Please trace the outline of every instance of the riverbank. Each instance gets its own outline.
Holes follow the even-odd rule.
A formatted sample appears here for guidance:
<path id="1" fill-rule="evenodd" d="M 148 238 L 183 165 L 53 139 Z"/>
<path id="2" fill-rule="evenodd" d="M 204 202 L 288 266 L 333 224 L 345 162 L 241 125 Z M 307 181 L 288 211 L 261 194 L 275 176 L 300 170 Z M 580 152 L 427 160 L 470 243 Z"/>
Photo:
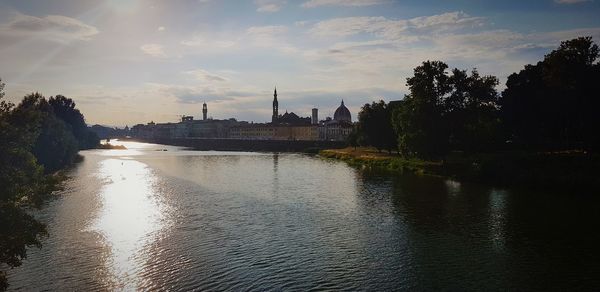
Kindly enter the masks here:
<path id="1" fill-rule="evenodd" d="M 127 150 L 127 148 L 125 146 L 121 145 L 115 145 L 108 143 L 102 143 L 104 144 L 99 144 L 96 148 L 96 149 L 113 150 Z"/>
<path id="2" fill-rule="evenodd" d="M 376 170 L 395 172 L 409 171 L 421 175 L 428 175 L 443 176 L 461 180 L 487 183 L 502 186 L 511 186 L 518 185 L 522 186 L 543 187 L 550 182 L 554 185 L 559 185 L 568 188 L 575 188 L 588 191 L 600 190 L 600 156 L 581 152 L 541 153 L 515 152 L 503 152 L 472 155 L 465 155 L 461 153 L 454 153 L 439 161 L 427 161 L 419 159 L 407 159 L 399 155 L 380 152 L 370 148 L 345 148 L 343 149 L 329 149 L 318 152 L 321 157 L 343 160 L 354 166 Z"/>
<path id="3" fill-rule="evenodd" d="M 442 162 L 428 161 L 417 159 L 407 159 L 395 154 L 390 154 L 386 152 L 379 152 L 376 150 L 371 148 L 361 147 L 356 148 L 348 147 L 349 148 L 337 149 L 328 149 L 320 151 L 319 154 L 321 157 L 342 160 L 353 166 L 373 169 L 390 171 L 394 172 L 401 171 L 408 171 L 419 174 L 435 175 L 439 173 L 443 164 Z"/>

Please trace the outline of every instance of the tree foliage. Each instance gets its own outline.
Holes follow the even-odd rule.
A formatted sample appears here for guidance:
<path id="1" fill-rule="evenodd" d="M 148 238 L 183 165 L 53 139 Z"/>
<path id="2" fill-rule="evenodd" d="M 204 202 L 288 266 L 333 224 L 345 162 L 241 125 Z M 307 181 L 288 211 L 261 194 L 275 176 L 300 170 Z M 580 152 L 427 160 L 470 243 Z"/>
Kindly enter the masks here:
<path id="1" fill-rule="evenodd" d="M 497 102 L 498 96 L 495 88 L 499 82 L 495 76 L 482 76 L 474 69 L 469 76 L 465 70 L 453 69 L 449 75 L 447 64 L 440 61 L 427 61 L 414 69 L 414 76 L 407 79 L 410 92 L 394 112 L 392 121 L 398 137 L 398 146 L 402 153 L 427 158 L 441 157 L 451 150 L 474 151 L 481 151 L 489 149 L 494 144 L 498 122 L 497 115 Z"/>
<path id="2" fill-rule="evenodd" d="M 426 157 L 434 156 L 445 153 L 448 147 L 448 126 L 442 119 L 444 112 L 444 99 L 450 91 L 449 78 L 445 70 L 449 67 L 444 63 L 437 61 L 427 61 L 414 69 L 414 76 L 406 80 L 410 91 L 399 108 L 394 113 L 393 124 L 398 136 L 398 147 L 403 154 L 413 154 Z"/>
<path id="3" fill-rule="evenodd" d="M 597 113 L 600 103 L 598 92 L 600 92 L 600 66 L 597 62 L 599 55 L 599 47 L 593 42 L 591 37 L 582 37 L 562 42 L 558 49 L 545 56 L 543 60 L 534 65 L 527 65 L 520 72 L 510 75 L 500 102 L 504 124 L 510 138 L 514 140 L 517 147 L 533 150 L 555 150 L 581 148 L 598 151 L 600 144 L 600 117 Z"/>
<path id="4" fill-rule="evenodd" d="M 73 100 L 62 95 L 59 95 L 52 97 L 48 100 L 49 105 L 52 107 L 54 114 L 68 126 L 76 139 L 78 143 L 79 149 L 88 149 L 96 147 L 99 140 L 98 136 L 87 127 L 83 114 L 76 108 L 76 104 Z"/>
<path id="5" fill-rule="evenodd" d="M 78 151 L 78 143 L 70 124 L 61 118 L 68 119 L 72 115 L 82 134 L 87 135 L 79 123 L 84 120 L 78 118 L 79 111 L 74 108 L 74 103 L 64 97 L 59 99 L 63 104 L 51 104 L 39 93 L 28 94 L 17 106 L 4 100 L 4 83 L 0 82 L 0 246 L 0 267 L 17 267 L 26 256 L 26 247 L 31 246 L 40 246 L 42 237 L 46 235 L 46 227 L 27 212 L 32 208 L 39 208 L 59 187 L 59 179 L 51 173 L 72 163 Z M 0 291 L 7 288 L 5 271 L 0 270 Z M 57 116 L 54 112 L 62 110 L 66 104 L 67 111 Z"/>
<path id="6" fill-rule="evenodd" d="M 390 152 L 396 148 L 396 136 L 391 123 L 391 111 L 388 105 L 382 99 L 378 102 L 374 102 L 371 104 L 365 104 L 359 113 L 359 126 L 360 132 L 355 133 L 357 136 L 357 145 L 361 135 L 366 144 L 373 146 L 379 150 L 386 150 Z"/>
<path id="7" fill-rule="evenodd" d="M 68 125 L 54 113 L 54 109 L 46 99 L 39 93 L 33 93 L 24 97 L 20 104 L 14 110 L 15 121 L 13 124 L 18 127 L 22 127 L 31 122 L 31 117 L 35 115 L 38 120 L 38 134 L 32 149 L 32 152 L 35 156 L 40 164 L 43 165 L 46 172 L 52 172 L 60 169 L 72 163 L 78 151 L 78 143 Z"/>

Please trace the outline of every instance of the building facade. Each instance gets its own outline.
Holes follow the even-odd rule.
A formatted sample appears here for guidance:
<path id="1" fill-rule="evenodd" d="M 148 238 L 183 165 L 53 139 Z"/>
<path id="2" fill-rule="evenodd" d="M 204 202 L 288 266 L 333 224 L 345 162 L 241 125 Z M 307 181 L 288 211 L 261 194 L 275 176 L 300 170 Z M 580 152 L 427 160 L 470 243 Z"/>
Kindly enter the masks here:
<path id="1" fill-rule="evenodd" d="M 161 139 L 166 138 L 220 138 L 258 140 L 285 140 L 312 141 L 316 140 L 345 141 L 353 129 L 351 113 L 344 104 L 343 100 L 335 112 L 333 119 L 327 118 L 322 121 L 318 121 L 318 109 L 313 108 L 310 117 L 301 117 L 292 112 L 279 115 L 279 105 L 276 87 L 273 96 L 271 123 L 256 123 L 240 122 L 234 119 L 224 120 L 216 120 L 207 117 L 207 106 L 204 102 L 202 109 L 202 120 L 194 120 L 192 116 L 182 116 L 180 123 L 162 123 L 156 124 L 152 122 L 145 124 L 138 124 L 131 128 L 132 137 Z"/>

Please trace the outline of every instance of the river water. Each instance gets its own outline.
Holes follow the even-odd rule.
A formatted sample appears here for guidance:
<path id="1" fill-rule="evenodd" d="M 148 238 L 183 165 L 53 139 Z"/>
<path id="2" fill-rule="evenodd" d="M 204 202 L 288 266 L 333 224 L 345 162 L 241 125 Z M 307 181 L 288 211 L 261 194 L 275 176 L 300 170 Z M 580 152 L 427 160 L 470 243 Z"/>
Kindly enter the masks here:
<path id="1" fill-rule="evenodd" d="M 71 170 L 63 192 L 36 215 L 48 225 L 50 236 L 44 240 L 42 249 L 30 248 L 28 257 L 21 267 L 9 271 L 10 290 L 56 290 L 60 291 L 129 290 L 376 290 L 600 290 L 600 207 L 597 194 L 500 189 L 433 177 L 370 174 L 350 167 L 343 163 L 300 154 L 289 154 L 191 151 L 169 146 L 130 142 L 122 142 L 129 150 L 103 150 L 83 151 L 84 160 Z"/>

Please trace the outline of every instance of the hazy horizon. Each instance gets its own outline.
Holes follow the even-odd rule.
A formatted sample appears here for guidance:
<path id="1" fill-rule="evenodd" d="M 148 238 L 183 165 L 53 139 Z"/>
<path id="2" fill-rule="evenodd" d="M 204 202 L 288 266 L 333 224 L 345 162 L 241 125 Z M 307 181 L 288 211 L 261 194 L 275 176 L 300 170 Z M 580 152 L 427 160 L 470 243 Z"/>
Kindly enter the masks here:
<path id="1" fill-rule="evenodd" d="M 592 36 L 597 43 L 600 37 L 600 2 L 580 0 L 499 1 L 453 1 L 440 4 L 433 1 L 345 0 L 287 0 L 224 1 L 208 0 L 168 1 L 115 0 L 101 1 L 34 1 L 0 0 L 0 77 L 6 84 L 7 97 L 15 102 L 30 92 L 38 91 L 48 97 L 61 94 L 73 99 L 90 124 L 122 126 L 140 123 L 177 121 L 181 114 L 201 118 L 203 101 L 208 104 L 209 116 L 218 119 L 231 118 L 259 122 L 270 121 L 273 87 L 277 86 L 280 112 L 290 111 L 309 117 L 311 108 L 318 107 L 320 119 L 331 115 L 343 98 L 355 119 L 361 105 L 376 99 L 393 100 L 402 98 L 406 92 L 405 80 L 412 74 L 413 68 L 425 60 L 441 60 L 461 69 L 477 68 L 481 74 L 499 76 L 502 90 L 507 76 L 529 63 L 535 63 L 565 40 L 580 36 Z"/>

